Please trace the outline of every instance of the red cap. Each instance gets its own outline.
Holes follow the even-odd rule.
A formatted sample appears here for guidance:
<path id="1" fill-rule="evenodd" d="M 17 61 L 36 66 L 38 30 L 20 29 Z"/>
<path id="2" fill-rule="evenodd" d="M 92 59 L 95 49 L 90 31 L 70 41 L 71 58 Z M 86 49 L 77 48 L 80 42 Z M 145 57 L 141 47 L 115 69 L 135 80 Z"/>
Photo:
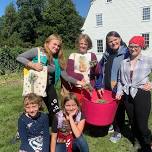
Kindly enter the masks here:
<path id="1" fill-rule="evenodd" d="M 135 36 L 131 38 L 129 42 L 129 44 L 136 44 L 140 46 L 142 48 L 146 47 L 145 46 L 145 41 L 144 37 L 140 36 Z"/>

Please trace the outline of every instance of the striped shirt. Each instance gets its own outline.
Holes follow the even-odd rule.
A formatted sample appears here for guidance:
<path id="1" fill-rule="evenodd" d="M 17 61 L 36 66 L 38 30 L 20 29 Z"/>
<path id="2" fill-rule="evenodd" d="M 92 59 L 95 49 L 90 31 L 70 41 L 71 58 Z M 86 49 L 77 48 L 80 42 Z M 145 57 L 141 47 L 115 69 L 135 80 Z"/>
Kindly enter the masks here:
<path id="1" fill-rule="evenodd" d="M 152 68 L 152 58 L 150 57 L 141 55 L 137 60 L 133 73 L 132 78 L 130 76 L 131 67 L 130 62 L 130 58 L 128 58 L 122 61 L 119 73 L 118 82 L 117 95 L 122 95 L 120 94 L 126 93 L 128 96 L 129 94 L 134 98 L 138 90 L 138 88 L 140 88 L 142 89 L 146 83 L 150 82 L 149 80 L 149 76 L 151 72 Z"/>

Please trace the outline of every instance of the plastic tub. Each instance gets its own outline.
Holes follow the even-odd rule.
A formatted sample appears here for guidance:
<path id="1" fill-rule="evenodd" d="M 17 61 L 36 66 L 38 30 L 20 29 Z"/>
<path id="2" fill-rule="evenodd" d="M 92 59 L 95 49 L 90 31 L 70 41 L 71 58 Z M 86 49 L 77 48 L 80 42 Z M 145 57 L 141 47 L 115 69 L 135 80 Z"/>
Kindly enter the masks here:
<path id="1" fill-rule="evenodd" d="M 118 105 L 116 100 L 115 100 L 113 95 L 111 91 L 105 90 L 104 91 L 103 97 L 102 99 L 107 101 L 104 103 L 98 103 L 97 100 L 99 100 L 98 96 L 96 91 L 95 90 L 90 94 L 87 92 L 86 91 L 82 92 L 82 96 L 83 100 L 82 105 L 82 110 L 85 116 L 86 120 L 87 123 L 90 124 L 97 126 L 106 126 L 112 124 L 113 121 L 115 116 Z"/>

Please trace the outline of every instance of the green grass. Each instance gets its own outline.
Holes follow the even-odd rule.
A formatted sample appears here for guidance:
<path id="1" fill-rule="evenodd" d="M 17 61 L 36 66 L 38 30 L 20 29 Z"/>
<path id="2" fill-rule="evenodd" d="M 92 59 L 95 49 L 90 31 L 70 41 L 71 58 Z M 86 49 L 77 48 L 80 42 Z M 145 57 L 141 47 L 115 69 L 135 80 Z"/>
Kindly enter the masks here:
<path id="1" fill-rule="evenodd" d="M 17 74 L 12 74 L 14 75 L 5 76 L 5 80 L 1 75 L 0 80 L 0 152 L 17 152 L 19 147 L 20 142 L 18 142 L 14 145 L 10 143 L 10 141 L 15 134 L 17 129 L 17 121 L 20 114 L 23 110 L 22 103 L 22 95 L 21 97 L 22 91 L 22 83 L 21 79 L 22 79 L 21 75 Z M 133 148 L 131 143 L 130 142 L 127 138 L 123 137 L 122 138 L 119 143 L 114 144 L 109 141 L 109 138 L 111 134 L 109 134 L 103 137 L 92 137 L 86 134 L 85 135 L 86 139 L 89 145 L 90 152 L 133 152 Z M 149 121 L 150 127 L 152 130 L 152 115 L 151 115 Z"/>

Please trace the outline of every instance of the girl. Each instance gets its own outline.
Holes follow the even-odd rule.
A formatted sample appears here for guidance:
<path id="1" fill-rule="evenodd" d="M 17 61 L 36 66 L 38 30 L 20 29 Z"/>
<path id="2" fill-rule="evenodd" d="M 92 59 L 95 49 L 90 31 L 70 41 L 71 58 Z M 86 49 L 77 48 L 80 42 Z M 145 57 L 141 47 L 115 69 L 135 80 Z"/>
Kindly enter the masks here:
<path id="1" fill-rule="evenodd" d="M 78 38 L 76 40 L 75 44 L 78 51 L 75 53 L 70 54 L 68 61 L 67 68 L 67 73 L 72 77 L 80 81 L 84 81 L 86 85 L 87 84 L 91 84 L 91 87 L 94 87 L 95 81 L 96 75 L 97 77 L 99 70 L 98 72 L 97 60 L 96 55 L 93 53 L 88 52 L 88 50 L 92 48 L 92 42 L 90 38 L 87 34 L 80 34 Z M 74 92 L 77 96 L 80 102 L 81 102 L 81 92 L 80 85 L 76 85 L 71 88 L 69 88 L 70 90 L 70 92 Z"/>
<path id="2" fill-rule="evenodd" d="M 121 38 L 119 34 L 115 31 L 111 31 L 107 34 L 106 39 L 106 48 L 105 53 L 104 53 L 102 58 L 99 63 L 100 65 L 101 73 L 96 82 L 96 89 L 98 90 L 98 94 L 101 96 L 102 96 L 103 90 L 108 90 L 113 92 L 116 93 L 117 87 L 117 83 L 118 73 L 120 66 L 121 61 L 128 57 L 129 56 L 129 52 L 127 47 L 126 45 Z M 125 119 L 125 107 L 123 101 L 119 103 L 119 104 L 115 118 L 112 128 L 114 127 L 114 134 L 110 137 L 110 141 L 111 141 L 114 143 L 118 142 L 121 138 L 121 134 L 120 132 L 123 127 Z M 111 131 L 110 128 L 111 128 L 110 126 L 109 131 Z"/>
<path id="3" fill-rule="evenodd" d="M 49 152 L 49 144 L 50 142 L 49 137 L 50 139 L 49 130 L 49 125 L 48 116 L 45 114 L 39 111 L 42 105 L 42 98 L 32 93 L 31 93 L 24 97 L 24 110 L 25 110 L 18 120 L 18 129 L 21 141 L 20 150 L 19 152 Z"/>
<path id="4" fill-rule="evenodd" d="M 67 81 L 68 81 L 75 84 L 82 84 L 81 82 L 76 80 L 71 77 L 68 77 L 67 73 L 65 71 L 65 65 L 62 47 L 62 40 L 60 36 L 56 34 L 52 34 L 45 40 L 44 47 L 42 48 L 40 48 L 41 54 L 41 63 L 37 63 L 38 53 L 38 48 L 33 48 L 21 54 L 17 57 L 17 60 L 24 65 L 28 67 L 37 71 L 41 71 L 43 69 L 43 65 L 47 65 L 48 71 L 48 82 L 46 90 L 47 96 L 44 100 L 45 103 L 49 112 L 49 117 L 50 121 L 49 122 L 51 126 L 51 122 L 53 115 L 59 111 L 59 107 L 57 94 L 54 86 L 60 78 L 60 76 Z"/>
<path id="5" fill-rule="evenodd" d="M 87 152 L 89 151 L 87 143 L 84 139 L 82 134 L 85 123 L 85 121 L 84 117 L 80 111 L 79 109 L 79 105 L 78 101 L 76 97 L 73 93 L 68 93 L 70 94 L 66 96 L 63 101 L 63 110 L 62 110 L 56 114 L 54 121 L 53 120 L 51 139 L 51 152 L 76 152 L 80 151 L 83 152 Z"/>
<path id="6" fill-rule="evenodd" d="M 139 142 L 143 148 L 143 152 L 151 152 L 150 146 L 151 144 L 151 132 L 148 127 L 148 120 L 151 109 L 151 93 L 150 91 L 152 87 L 152 83 L 149 80 L 149 76 L 152 70 L 152 58 L 142 55 L 141 51 L 145 46 L 145 41 L 143 37 L 141 36 L 134 36 L 129 42 L 129 46 L 128 46 L 130 54 L 130 56 L 121 63 L 121 67 L 118 82 L 118 87 L 116 97 L 119 101 L 122 97 L 123 94 L 125 98 L 125 100 L 124 100 L 128 116 L 131 124 L 131 128 L 133 133 L 135 147 L 139 149 Z"/>

